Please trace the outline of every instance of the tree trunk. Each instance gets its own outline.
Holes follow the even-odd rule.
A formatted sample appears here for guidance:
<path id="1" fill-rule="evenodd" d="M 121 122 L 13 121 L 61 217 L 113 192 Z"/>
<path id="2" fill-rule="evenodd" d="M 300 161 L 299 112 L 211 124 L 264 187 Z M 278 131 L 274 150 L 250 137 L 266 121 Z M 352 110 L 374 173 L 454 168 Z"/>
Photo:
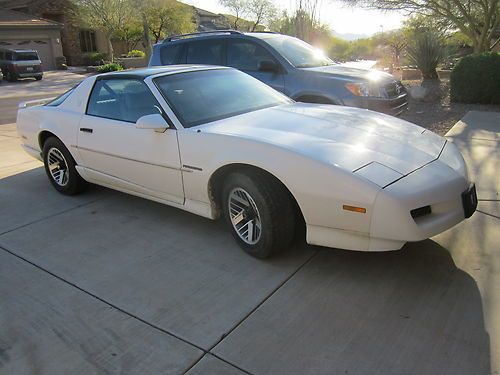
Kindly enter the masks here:
<path id="1" fill-rule="evenodd" d="M 424 83 L 426 81 L 439 81 L 439 77 L 437 72 L 436 69 L 431 69 L 433 70 L 425 71 L 421 71 Z"/>
<path id="2" fill-rule="evenodd" d="M 108 36 L 108 47 L 109 57 L 112 63 L 113 61 L 114 63 L 114 51 L 111 39 L 111 36 Z"/>
<path id="3" fill-rule="evenodd" d="M 148 62 L 152 53 L 151 48 L 151 43 L 149 33 L 149 27 L 147 19 L 146 14 L 142 13 L 143 25 L 143 46 L 145 50 L 146 55 L 146 59 Z"/>

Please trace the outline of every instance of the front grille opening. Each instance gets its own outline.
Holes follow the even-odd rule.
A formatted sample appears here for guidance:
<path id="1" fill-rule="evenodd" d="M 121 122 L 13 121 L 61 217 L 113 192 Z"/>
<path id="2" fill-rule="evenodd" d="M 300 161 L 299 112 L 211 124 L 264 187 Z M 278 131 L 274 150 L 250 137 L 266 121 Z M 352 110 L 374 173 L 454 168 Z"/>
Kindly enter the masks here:
<path id="1" fill-rule="evenodd" d="M 415 219 L 426 215 L 431 214 L 432 211 L 430 205 L 428 205 L 415 209 L 411 210 L 411 216 Z"/>

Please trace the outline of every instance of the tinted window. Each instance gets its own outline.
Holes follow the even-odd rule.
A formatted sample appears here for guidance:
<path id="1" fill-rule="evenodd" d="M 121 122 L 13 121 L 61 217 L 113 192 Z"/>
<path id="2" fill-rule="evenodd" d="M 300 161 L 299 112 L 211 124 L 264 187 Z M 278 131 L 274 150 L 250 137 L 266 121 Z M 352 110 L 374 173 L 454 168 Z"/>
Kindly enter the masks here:
<path id="1" fill-rule="evenodd" d="M 5 55 L 5 60 L 11 61 L 12 59 L 12 52 L 6 52 Z"/>
<path id="2" fill-rule="evenodd" d="M 161 47 L 160 51 L 160 55 L 161 63 L 164 65 L 168 65 L 177 64 L 179 59 L 179 55 L 182 45 L 178 44 L 176 45 L 168 45 Z"/>
<path id="3" fill-rule="evenodd" d="M 261 82 L 242 72 L 230 69 L 197 71 L 170 75 L 157 78 L 155 81 L 166 100 L 185 128 L 269 107 L 290 103 L 291 100 Z"/>
<path id="4" fill-rule="evenodd" d="M 64 102 L 66 99 L 74 90 L 78 85 L 76 86 L 62 94 L 53 100 L 46 104 L 46 106 L 57 106 Z"/>
<path id="5" fill-rule="evenodd" d="M 15 59 L 17 61 L 26 61 L 39 60 L 38 56 L 36 52 L 16 52 Z"/>
<path id="6" fill-rule="evenodd" d="M 140 117 L 150 114 L 161 113 L 160 107 L 150 90 L 142 81 L 131 79 L 112 79 L 108 80 L 100 80 L 96 82 L 90 97 L 86 114 L 112 119 L 135 123 Z"/>
<path id="7" fill-rule="evenodd" d="M 322 51 L 299 39 L 287 36 L 280 36 L 266 39 L 266 42 L 270 45 L 289 61 L 294 66 L 298 68 L 316 67 L 321 66 L 334 65 L 333 61 L 324 55 Z"/>
<path id="8" fill-rule="evenodd" d="M 259 66 L 260 61 L 266 60 L 275 61 L 271 54 L 263 47 L 255 43 L 246 41 L 233 41 L 228 45 L 227 60 L 227 65 L 242 70 L 253 71 L 257 71 Z"/>
<path id="9" fill-rule="evenodd" d="M 223 65 L 223 60 L 222 49 L 223 45 L 221 41 L 213 40 L 208 40 L 204 41 L 192 42 L 188 44 L 187 57 L 187 64 L 198 64 L 219 65 Z"/>

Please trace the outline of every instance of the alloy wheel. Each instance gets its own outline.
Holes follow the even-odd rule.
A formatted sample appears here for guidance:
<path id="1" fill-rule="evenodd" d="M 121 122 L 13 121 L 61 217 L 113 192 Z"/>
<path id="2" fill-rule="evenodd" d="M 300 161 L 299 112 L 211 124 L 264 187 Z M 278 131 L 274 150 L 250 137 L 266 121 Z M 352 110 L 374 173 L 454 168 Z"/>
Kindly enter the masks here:
<path id="1" fill-rule="evenodd" d="M 231 191 L 228 200 L 228 208 L 231 222 L 238 236 L 246 243 L 250 245 L 256 244 L 260 239 L 262 231 L 262 224 L 259 212 L 254 200 L 247 191 L 241 188 L 236 188 Z"/>

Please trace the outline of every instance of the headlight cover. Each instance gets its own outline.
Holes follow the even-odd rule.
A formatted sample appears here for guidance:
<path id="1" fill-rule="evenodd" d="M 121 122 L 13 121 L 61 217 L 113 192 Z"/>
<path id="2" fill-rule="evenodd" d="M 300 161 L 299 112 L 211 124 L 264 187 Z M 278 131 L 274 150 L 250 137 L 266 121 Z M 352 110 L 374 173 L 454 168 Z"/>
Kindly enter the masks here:
<path id="1" fill-rule="evenodd" d="M 368 82 L 361 82 L 355 83 L 351 82 L 344 85 L 353 95 L 361 97 L 383 97 L 383 93 L 380 85 Z"/>
<path id="2" fill-rule="evenodd" d="M 440 155 L 439 160 L 443 162 L 462 176 L 468 181 L 469 179 L 467 166 L 462 155 L 456 146 L 451 142 L 447 141 Z"/>
<path id="3" fill-rule="evenodd" d="M 404 175 L 384 165 L 377 162 L 372 162 L 354 171 L 355 174 L 360 176 L 374 183 L 382 188 L 403 177 Z"/>

